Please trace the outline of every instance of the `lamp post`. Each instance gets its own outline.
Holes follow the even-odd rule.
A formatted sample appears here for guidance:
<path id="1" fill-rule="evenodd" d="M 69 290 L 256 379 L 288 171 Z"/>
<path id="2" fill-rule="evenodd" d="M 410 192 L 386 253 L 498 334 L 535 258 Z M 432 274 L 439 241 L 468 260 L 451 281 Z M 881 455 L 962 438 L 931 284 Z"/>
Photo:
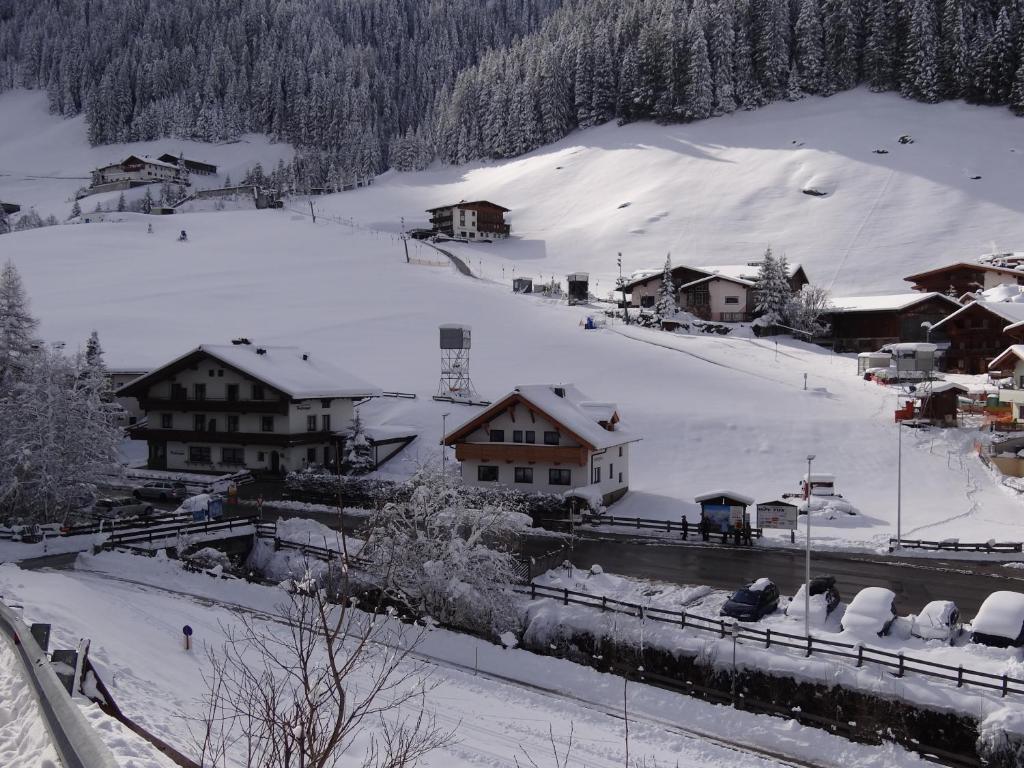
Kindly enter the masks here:
<path id="1" fill-rule="evenodd" d="M 810 506 L 812 462 L 816 456 L 811 454 L 807 456 L 808 467 L 805 488 L 806 540 L 805 566 L 805 635 L 809 637 L 810 592 L 811 573 L 810 568 L 811 544 L 811 511 Z"/>
<path id="2" fill-rule="evenodd" d="M 897 485 L 897 509 L 896 532 L 896 539 L 895 550 L 901 549 L 901 513 L 902 485 L 902 430 L 903 422 L 901 418 L 897 421 L 898 439 Z"/>
<path id="3" fill-rule="evenodd" d="M 446 419 L 450 412 L 446 412 L 442 414 L 442 438 L 441 442 L 442 452 L 442 475 L 444 486 L 447 489 L 447 479 L 446 466 L 447 452 L 445 442 L 445 438 L 447 433 L 446 426 Z"/>

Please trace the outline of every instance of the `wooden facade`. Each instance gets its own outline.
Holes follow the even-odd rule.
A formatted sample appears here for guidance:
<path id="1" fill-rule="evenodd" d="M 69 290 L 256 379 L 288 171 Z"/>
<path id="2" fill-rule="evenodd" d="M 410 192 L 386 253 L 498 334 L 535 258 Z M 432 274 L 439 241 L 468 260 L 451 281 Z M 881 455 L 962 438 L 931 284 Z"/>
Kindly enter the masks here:
<path id="1" fill-rule="evenodd" d="M 1024 341 L 1024 328 L 1009 328 L 1013 322 L 980 303 L 975 302 L 964 308 L 939 326 L 950 342 L 946 354 L 946 371 L 970 374 L 986 373 L 990 362 L 997 358 L 1008 346 Z"/>
<path id="2" fill-rule="evenodd" d="M 887 344 L 902 342 L 941 342 L 946 340 L 941 331 L 932 332 L 930 337 L 922 323 L 935 324 L 947 317 L 958 309 L 956 302 L 939 296 L 938 295 L 901 309 L 849 310 L 835 310 L 829 313 L 834 350 L 838 352 L 854 352 L 875 351 Z"/>
<path id="3" fill-rule="evenodd" d="M 1003 284 L 1011 284 L 1024 285 L 1024 272 L 1010 269 L 977 263 L 958 262 L 954 264 L 905 277 L 905 280 L 912 283 L 915 290 L 926 292 L 936 292 L 958 297 L 968 293 L 976 293 Z"/>
<path id="4" fill-rule="evenodd" d="M 507 237 L 510 232 L 510 225 L 505 222 L 504 215 L 509 212 L 509 209 L 486 200 L 462 201 L 456 204 L 427 209 L 431 216 L 431 227 L 435 232 L 455 238 L 457 232 L 469 229 L 483 237 L 487 236 L 501 238 Z M 476 215 L 469 221 L 464 220 L 466 212 L 472 212 Z M 462 221 L 456 221 L 461 217 Z"/>

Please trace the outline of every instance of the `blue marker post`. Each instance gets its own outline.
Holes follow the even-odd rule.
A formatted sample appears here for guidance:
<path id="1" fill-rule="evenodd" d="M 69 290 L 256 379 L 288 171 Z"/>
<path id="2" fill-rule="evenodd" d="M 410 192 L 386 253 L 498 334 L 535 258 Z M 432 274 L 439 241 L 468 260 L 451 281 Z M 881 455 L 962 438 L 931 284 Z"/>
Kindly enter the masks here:
<path id="1" fill-rule="evenodd" d="M 193 629 L 189 625 L 185 625 L 182 630 L 184 636 L 185 650 L 190 652 L 191 646 L 191 637 L 193 633 Z"/>

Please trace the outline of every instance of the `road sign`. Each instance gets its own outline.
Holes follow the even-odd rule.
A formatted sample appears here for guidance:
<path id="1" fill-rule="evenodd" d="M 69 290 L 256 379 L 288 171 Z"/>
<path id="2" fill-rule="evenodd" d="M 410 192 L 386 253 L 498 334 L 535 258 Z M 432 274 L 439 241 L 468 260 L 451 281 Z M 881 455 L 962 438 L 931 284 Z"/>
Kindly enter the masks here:
<path id="1" fill-rule="evenodd" d="M 193 633 L 193 628 L 189 625 L 185 625 L 182 630 L 184 636 L 184 640 L 185 650 L 188 651 L 191 649 L 191 644 L 190 639 Z"/>
<path id="2" fill-rule="evenodd" d="M 798 509 L 795 505 L 779 502 L 774 503 L 758 504 L 756 508 L 757 520 L 757 528 L 795 530 L 797 527 Z"/>

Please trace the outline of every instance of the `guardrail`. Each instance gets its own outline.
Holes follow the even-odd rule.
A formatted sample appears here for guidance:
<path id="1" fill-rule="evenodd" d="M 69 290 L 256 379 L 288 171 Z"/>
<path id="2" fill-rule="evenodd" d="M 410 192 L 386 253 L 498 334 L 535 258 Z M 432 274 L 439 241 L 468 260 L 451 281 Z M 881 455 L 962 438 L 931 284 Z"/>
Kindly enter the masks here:
<path id="1" fill-rule="evenodd" d="M 898 543 L 900 548 L 939 551 L 995 553 L 1021 553 L 1024 549 L 1024 542 L 998 542 L 992 541 L 980 543 L 966 543 L 953 539 L 942 541 L 934 541 L 903 539 L 899 539 Z M 896 549 L 897 539 L 889 538 L 889 551 L 892 552 Z"/>
<path id="2" fill-rule="evenodd" d="M 64 768 L 118 768 L 118 764 L 110 750 L 94 731 L 57 676 L 44 652 L 19 616 L 6 605 L 0 602 L 0 623 L 6 636 L 10 639 L 22 666 L 25 677 L 30 683 L 39 705 L 39 709 L 56 751 Z"/>
<path id="3" fill-rule="evenodd" d="M 133 519 L 119 519 L 105 520 L 95 523 L 72 526 L 61 528 L 60 536 L 72 536 L 133 529 L 146 529 L 163 525 L 191 521 L 191 515 L 179 515 L 170 514 L 150 517 Z"/>
<path id="4" fill-rule="evenodd" d="M 202 534 L 256 525 L 260 521 L 257 515 L 251 515 L 246 517 L 212 520 L 153 528 L 143 531 L 112 534 L 102 546 L 106 549 L 111 549 L 121 545 L 137 544 L 141 542 L 152 543 L 157 540 L 172 538 L 181 535 Z"/>
<path id="5" fill-rule="evenodd" d="M 274 541 L 275 550 L 286 549 L 296 550 L 303 554 L 311 555 L 326 562 L 331 562 L 335 560 L 344 561 L 348 565 L 353 565 L 359 567 L 366 567 L 372 564 L 370 560 L 354 555 L 349 555 L 346 559 L 342 552 L 309 543 L 295 542 L 277 537 L 277 528 L 276 523 L 270 523 L 259 523 L 256 527 L 256 537 L 261 539 Z"/>
<path id="6" fill-rule="evenodd" d="M 674 611 L 561 588 L 550 587 L 530 583 L 529 588 L 521 587 L 516 591 L 529 595 L 531 600 L 546 598 L 558 600 L 564 605 L 574 604 L 627 615 L 644 620 L 650 620 L 714 634 L 721 638 L 729 637 L 735 625 L 738 640 L 753 640 L 769 648 L 773 646 L 802 651 L 807 658 L 815 653 L 855 660 L 857 667 L 872 664 L 894 672 L 895 677 L 903 677 L 909 672 L 956 683 L 958 688 L 966 685 L 1000 692 L 1002 698 L 1009 694 L 1024 695 L 1024 679 L 1015 678 L 966 668 L 962 665 L 953 666 L 911 657 L 899 652 L 893 653 L 861 644 L 854 645 L 813 636 L 798 635 L 770 629 L 762 630 L 718 618 L 711 618 L 683 611 Z"/>

